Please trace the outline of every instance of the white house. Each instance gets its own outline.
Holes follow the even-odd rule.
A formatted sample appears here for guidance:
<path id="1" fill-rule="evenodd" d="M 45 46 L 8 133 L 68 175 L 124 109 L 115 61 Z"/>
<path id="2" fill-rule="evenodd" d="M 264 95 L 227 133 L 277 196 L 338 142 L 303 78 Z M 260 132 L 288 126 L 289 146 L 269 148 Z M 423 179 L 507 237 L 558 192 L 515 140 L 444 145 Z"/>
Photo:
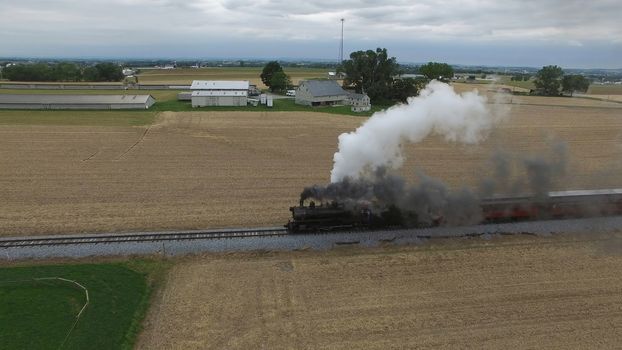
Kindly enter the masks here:
<path id="1" fill-rule="evenodd" d="M 371 108 L 371 104 L 369 96 L 366 94 L 350 93 L 345 101 L 347 105 L 350 105 L 353 112 L 360 112 L 369 111 Z"/>

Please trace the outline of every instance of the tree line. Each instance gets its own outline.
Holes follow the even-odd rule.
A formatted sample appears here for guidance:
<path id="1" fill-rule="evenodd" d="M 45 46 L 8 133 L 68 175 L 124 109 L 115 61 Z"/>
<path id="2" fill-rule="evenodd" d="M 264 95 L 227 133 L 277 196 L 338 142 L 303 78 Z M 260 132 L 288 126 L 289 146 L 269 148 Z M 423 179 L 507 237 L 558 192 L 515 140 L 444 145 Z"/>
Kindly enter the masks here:
<path id="1" fill-rule="evenodd" d="M 419 67 L 417 72 L 424 76 L 419 78 L 411 78 L 401 77 L 406 72 L 397 62 L 395 57 L 389 57 L 386 48 L 378 48 L 374 50 L 358 51 L 350 53 L 350 59 L 344 61 L 337 69 L 337 73 L 344 75 L 343 87 L 355 90 L 358 93 L 366 93 L 372 102 L 378 104 L 390 104 L 394 102 L 405 102 L 408 97 L 417 95 L 419 90 L 423 88 L 430 80 L 435 79 L 443 81 L 449 81 L 454 75 L 453 67 L 445 63 L 430 62 Z M 263 83 L 273 91 L 282 91 L 292 87 L 291 79 L 284 71 L 279 62 L 271 61 L 265 65 L 260 76 Z"/>
<path id="2" fill-rule="evenodd" d="M 4 78 L 13 81 L 71 82 L 78 82 L 82 81 L 95 82 L 114 82 L 123 80 L 124 76 L 121 67 L 113 63 L 100 63 L 93 66 L 80 66 L 76 64 L 67 62 L 62 62 L 53 64 L 42 63 L 28 64 L 18 64 L 5 67 L 2 71 Z"/>
<path id="3" fill-rule="evenodd" d="M 358 93 L 366 93 L 373 103 L 387 104 L 393 102 L 405 102 L 408 97 L 418 95 L 419 90 L 423 88 L 431 79 L 446 81 L 450 80 L 454 74 L 453 68 L 445 63 L 430 62 L 419 67 L 417 72 L 424 76 L 420 78 L 405 78 L 400 76 L 405 73 L 394 57 L 389 57 L 386 48 L 378 48 L 374 50 L 358 51 L 350 53 L 350 59 L 344 61 L 339 69 L 345 74 L 343 85 L 347 88 L 352 88 Z"/>
<path id="4" fill-rule="evenodd" d="M 550 96 L 558 96 L 563 92 L 571 95 L 572 96 L 574 92 L 586 92 L 590 85 L 590 81 L 582 75 L 576 74 L 566 75 L 562 69 L 562 68 L 555 65 L 550 65 L 544 67 L 536 73 L 534 84 L 536 88 L 536 93 L 541 95 Z"/>

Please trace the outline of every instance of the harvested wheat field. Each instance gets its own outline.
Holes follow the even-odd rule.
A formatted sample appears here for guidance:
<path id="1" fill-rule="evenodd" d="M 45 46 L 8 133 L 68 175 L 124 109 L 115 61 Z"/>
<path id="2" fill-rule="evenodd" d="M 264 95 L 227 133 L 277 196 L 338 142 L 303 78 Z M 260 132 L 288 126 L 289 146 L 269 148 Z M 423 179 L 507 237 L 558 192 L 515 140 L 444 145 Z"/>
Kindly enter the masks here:
<path id="1" fill-rule="evenodd" d="M 147 127 L 32 125 L 0 125 L 0 235 L 20 235 L 91 232 L 206 228 L 281 225 L 288 221 L 288 207 L 296 203 L 303 186 L 328 182 L 338 134 L 356 129 L 366 118 L 307 112 L 162 112 L 154 124 Z M 493 131 L 487 141 L 477 145 L 467 146 L 447 143 L 437 137 L 430 137 L 420 144 L 404 147 L 408 158 L 403 173 L 413 179 L 416 170 L 441 179 L 451 186 L 477 186 L 482 178 L 493 174 L 489 158 L 498 150 L 503 150 L 516 159 L 517 177 L 521 177 L 520 160 L 527 156 L 550 153 L 551 146 L 560 141 L 568 142 L 567 171 L 554 180 L 555 189 L 622 187 L 622 109 L 605 106 L 549 106 L 534 104 L 512 105 L 508 120 Z"/>
<path id="2" fill-rule="evenodd" d="M 519 237 L 434 242 L 419 246 L 335 250 L 327 252 L 306 252 L 209 255 L 180 262 L 170 271 L 166 285 L 151 307 L 138 349 L 363 349 L 462 348 L 485 349 L 547 349 L 618 348 L 622 340 L 622 239 L 621 233 L 602 235 L 593 233 L 589 236 Z"/>

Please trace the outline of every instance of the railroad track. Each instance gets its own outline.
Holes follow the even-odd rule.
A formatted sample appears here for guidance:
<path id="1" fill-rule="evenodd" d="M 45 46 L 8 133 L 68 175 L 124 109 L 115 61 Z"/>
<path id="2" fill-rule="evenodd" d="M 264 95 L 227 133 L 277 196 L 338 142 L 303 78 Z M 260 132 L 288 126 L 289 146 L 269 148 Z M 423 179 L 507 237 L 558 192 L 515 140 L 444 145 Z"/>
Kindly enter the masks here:
<path id="1" fill-rule="evenodd" d="M 287 234 L 286 228 L 278 227 L 267 227 L 263 228 L 241 229 L 206 230 L 194 231 L 147 232 L 131 233 L 116 233 L 96 234 L 30 237 L 22 237 L 0 238 L 0 248 L 36 246 L 71 245 L 72 244 L 96 244 L 138 242 L 178 241 L 187 240 L 210 239 L 218 239 L 267 236 L 277 236 Z"/>

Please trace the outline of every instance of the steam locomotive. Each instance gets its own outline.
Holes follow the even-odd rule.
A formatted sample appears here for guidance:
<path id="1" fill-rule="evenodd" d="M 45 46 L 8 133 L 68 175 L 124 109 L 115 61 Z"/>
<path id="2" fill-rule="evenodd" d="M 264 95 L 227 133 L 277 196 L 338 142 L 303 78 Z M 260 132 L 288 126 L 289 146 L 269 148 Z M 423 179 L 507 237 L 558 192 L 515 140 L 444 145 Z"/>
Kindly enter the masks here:
<path id="1" fill-rule="evenodd" d="M 622 215 L 622 189 L 605 189 L 603 190 L 580 190 L 549 192 L 546 196 L 536 197 L 527 195 L 510 197 L 493 197 L 485 198 L 480 201 L 481 214 L 477 221 L 481 223 L 492 223 L 531 220 L 572 218 L 617 215 Z M 346 229 L 374 229 L 392 227 L 410 227 L 439 226 L 445 224 L 443 216 L 433 216 L 424 221 L 418 220 L 416 213 L 400 211 L 396 206 L 390 206 L 378 212 L 372 211 L 371 206 L 365 203 L 348 204 L 335 202 L 317 204 L 312 201 L 306 207 L 302 199 L 299 206 L 290 207 L 292 217 L 285 226 L 292 233 L 304 232 L 331 231 Z"/>

